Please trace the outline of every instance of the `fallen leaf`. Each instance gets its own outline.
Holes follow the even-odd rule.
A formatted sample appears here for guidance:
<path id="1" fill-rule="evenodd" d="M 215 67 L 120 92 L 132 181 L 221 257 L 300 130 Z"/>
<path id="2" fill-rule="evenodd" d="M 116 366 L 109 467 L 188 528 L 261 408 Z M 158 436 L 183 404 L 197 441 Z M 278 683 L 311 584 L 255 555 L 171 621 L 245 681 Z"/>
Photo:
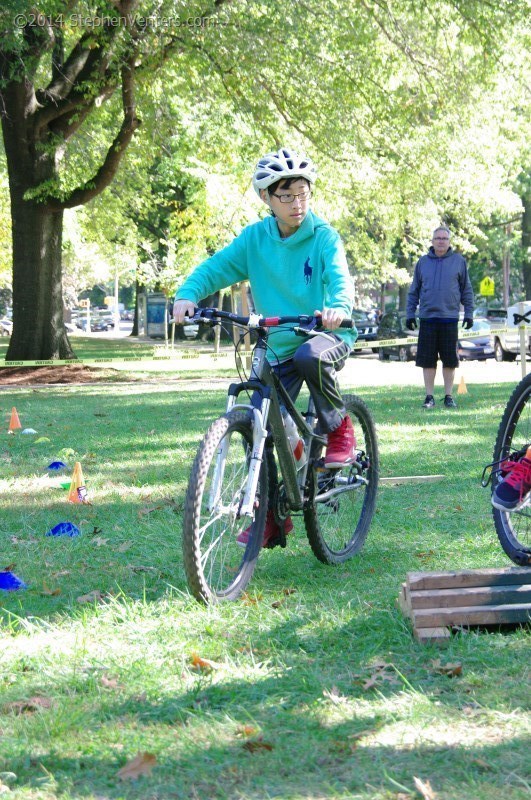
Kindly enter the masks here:
<path id="1" fill-rule="evenodd" d="M 273 745 L 265 741 L 260 738 L 252 740 L 248 740 L 242 744 L 243 749 L 247 750 L 248 752 L 253 753 L 262 750 L 273 751 Z"/>
<path id="2" fill-rule="evenodd" d="M 2 571 L 8 572 L 12 572 L 15 568 L 16 566 L 16 562 L 14 562 L 4 567 Z"/>
<path id="3" fill-rule="evenodd" d="M 209 659 L 203 658 L 196 653 L 194 651 L 191 656 L 192 666 L 197 669 L 205 671 L 210 671 L 219 667 L 219 664 Z"/>
<path id="4" fill-rule="evenodd" d="M 116 689 L 121 688 L 120 684 L 116 678 L 108 678 L 104 673 L 101 677 L 101 684 L 106 688 L 112 689 Z"/>
<path id="5" fill-rule="evenodd" d="M 15 701 L 7 704 L 5 708 L 18 714 L 35 712 L 43 708 L 50 708 L 52 704 L 51 700 L 48 698 L 40 696 L 33 696 L 27 700 Z"/>
<path id="6" fill-rule="evenodd" d="M 478 757 L 474 757 L 476 758 L 472 758 L 471 763 L 475 765 L 484 770 L 489 771 L 493 770 L 493 768 L 489 763 L 482 759 Z"/>
<path id="7" fill-rule="evenodd" d="M 378 675 L 374 675 L 364 683 L 362 688 L 366 691 L 373 688 L 377 685 L 379 676 Z"/>
<path id="8" fill-rule="evenodd" d="M 255 596 L 250 595 L 245 591 L 241 596 L 240 602 L 246 605 L 257 605 L 262 599 L 262 594 L 258 592 Z"/>
<path id="9" fill-rule="evenodd" d="M 337 687 L 333 686 L 330 690 L 323 690 L 323 696 L 329 699 L 336 704 L 341 702 L 345 699 L 340 693 Z"/>
<path id="10" fill-rule="evenodd" d="M 297 590 L 294 588 L 284 588 L 283 590 L 283 594 L 286 595 L 291 595 L 295 593 L 296 593 Z"/>
<path id="11" fill-rule="evenodd" d="M 159 504 L 159 505 L 146 506 L 146 507 L 139 509 L 138 514 L 140 516 L 147 515 L 157 510 L 161 510 L 164 506 Z"/>
<path id="12" fill-rule="evenodd" d="M 439 674 L 445 675 L 449 677 L 456 677 L 462 675 L 462 664 L 459 662 L 442 664 L 439 658 L 431 661 L 433 671 Z"/>
<path id="13" fill-rule="evenodd" d="M 429 780 L 425 781 L 425 782 L 418 778 L 414 776 L 413 780 L 414 780 L 415 787 L 421 795 L 424 800 L 437 800 L 437 796 L 430 783 Z"/>
<path id="14" fill-rule="evenodd" d="M 135 572 L 147 572 L 151 571 L 156 572 L 157 570 L 155 567 L 139 565 L 135 565 L 129 564 L 126 568 L 130 569 Z"/>
<path id="15" fill-rule="evenodd" d="M 120 769 L 117 774 L 121 780 L 126 780 L 128 779 L 135 780 L 143 775 L 150 775 L 152 770 L 157 763 L 156 757 L 152 754 L 145 752 L 139 752 L 135 758 L 125 764 L 125 766 Z"/>
<path id="16" fill-rule="evenodd" d="M 133 545 L 133 542 L 124 542 L 117 548 L 117 552 L 121 552 L 121 553 L 125 552 L 130 549 Z"/>
<path id="17" fill-rule="evenodd" d="M 43 596 L 57 596 L 61 594 L 61 590 L 59 588 L 53 589 L 53 590 L 49 588 L 45 581 L 43 581 L 43 588 L 41 592 L 39 593 Z"/>
<path id="18" fill-rule="evenodd" d="M 236 730 L 236 736 L 244 736 L 246 737 L 255 736 L 258 734 L 258 729 L 256 726 L 248 725 L 241 725 Z"/>
<path id="19" fill-rule="evenodd" d="M 105 546 L 109 541 L 109 539 L 103 538 L 98 536 L 92 540 L 94 544 L 98 547 Z"/>
<path id="20" fill-rule="evenodd" d="M 94 590 L 90 592 L 77 598 L 77 603 L 92 603 L 99 600 L 103 600 L 103 593 L 99 590 Z"/>

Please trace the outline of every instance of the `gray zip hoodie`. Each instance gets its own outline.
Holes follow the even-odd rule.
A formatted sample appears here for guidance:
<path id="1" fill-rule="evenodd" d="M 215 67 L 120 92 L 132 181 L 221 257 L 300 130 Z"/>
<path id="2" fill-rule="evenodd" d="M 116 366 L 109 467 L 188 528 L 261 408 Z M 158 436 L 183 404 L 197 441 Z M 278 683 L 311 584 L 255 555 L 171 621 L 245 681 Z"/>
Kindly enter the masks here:
<path id="1" fill-rule="evenodd" d="M 468 273 L 466 261 L 463 256 L 449 248 L 445 255 L 437 257 L 432 246 L 427 254 L 421 257 L 416 264 L 412 283 L 408 293 L 407 306 L 407 318 L 415 317 L 418 305 L 420 319 L 459 319 L 460 305 L 464 304 L 464 318 L 472 318 L 474 302 L 474 296 Z"/>

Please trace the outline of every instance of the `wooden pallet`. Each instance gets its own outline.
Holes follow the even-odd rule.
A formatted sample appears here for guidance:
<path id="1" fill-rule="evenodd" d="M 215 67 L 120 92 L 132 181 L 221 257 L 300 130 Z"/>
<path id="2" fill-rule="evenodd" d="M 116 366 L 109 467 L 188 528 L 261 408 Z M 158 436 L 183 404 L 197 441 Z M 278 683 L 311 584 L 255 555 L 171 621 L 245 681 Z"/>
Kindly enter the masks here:
<path id="1" fill-rule="evenodd" d="M 529 623 L 531 619 L 531 568 L 514 567 L 501 569 L 465 570 L 453 572 L 412 572 L 407 574 L 407 580 L 402 585 L 398 601 L 403 612 L 412 622 L 415 637 L 422 642 L 437 641 L 441 643 L 450 638 L 452 628 L 495 626 L 519 623 Z"/>

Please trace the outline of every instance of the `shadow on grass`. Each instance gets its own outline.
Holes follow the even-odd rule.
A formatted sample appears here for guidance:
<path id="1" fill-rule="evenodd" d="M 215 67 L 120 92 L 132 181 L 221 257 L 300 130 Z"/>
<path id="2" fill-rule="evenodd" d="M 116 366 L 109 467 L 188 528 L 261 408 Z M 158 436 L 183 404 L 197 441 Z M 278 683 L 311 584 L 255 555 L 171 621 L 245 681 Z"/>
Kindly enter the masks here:
<path id="1" fill-rule="evenodd" d="M 103 707 L 100 717 L 93 720 L 101 734 L 107 728 L 108 754 L 66 757 L 30 747 L 27 754 L 14 757 L 9 768 L 17 774 L 17 787 L 50 792 L 57 798 L 161 798 L 251 798 L 261 800 L 265 797 L 373 797 L 378 789 L 393 798 L 401 787 L 414 793 L 413 775 L 429 781 L 438 796 L 455 798 L 526 798 L 526 765 L 529 741 L 523 736 L 495 742 L 464 744 L 449 742 L 443 733 L 440 744 L 434 731 L 432 745 L 406 740 L 398 747 L 374 740 L 384 723 L 383 717 L 373 713 L 334 722 L 320 716 L 322 707 L 330 702 L 323 696 L 323 685 L 307 685 L 305 692 L 293 697 L 289 675 L 279 675 L 253 687 L 240 682 L 225 684 L 134 709 L 127 703 Z M 156 752 L 157 763 L 151 775 L 132 781 L 120 781 L 116 772 L 142 748 L 142 733 L 149 734 L 155 724 L 161 726 Z M 207 730 L 209 722 L 224 732 L 220 742 Z M 123 723 L 123 737 L 109 725 L 113 718 Z M 194 737 L 190 729 L 199 717 L 205 721 Z M 400 715 L 394 714 L 393 725 L 400 726 Z"/>

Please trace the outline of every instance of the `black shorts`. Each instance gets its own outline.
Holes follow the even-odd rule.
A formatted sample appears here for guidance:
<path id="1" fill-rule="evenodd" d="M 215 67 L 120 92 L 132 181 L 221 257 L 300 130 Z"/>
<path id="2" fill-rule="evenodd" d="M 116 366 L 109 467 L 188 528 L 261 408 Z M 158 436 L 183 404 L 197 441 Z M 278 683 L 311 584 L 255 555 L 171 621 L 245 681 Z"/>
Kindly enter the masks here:
<path id="1" fill-rule="evenodd" d="M 442 361 L 443 367 L 456 368 L 459 364 L 457 352 L 458 328 L 458 322 L 429 322 L 420 319 L 420 324 L 416 362 L 417 366 L 425 368 L 436 368 L 438 357 Z"/>

